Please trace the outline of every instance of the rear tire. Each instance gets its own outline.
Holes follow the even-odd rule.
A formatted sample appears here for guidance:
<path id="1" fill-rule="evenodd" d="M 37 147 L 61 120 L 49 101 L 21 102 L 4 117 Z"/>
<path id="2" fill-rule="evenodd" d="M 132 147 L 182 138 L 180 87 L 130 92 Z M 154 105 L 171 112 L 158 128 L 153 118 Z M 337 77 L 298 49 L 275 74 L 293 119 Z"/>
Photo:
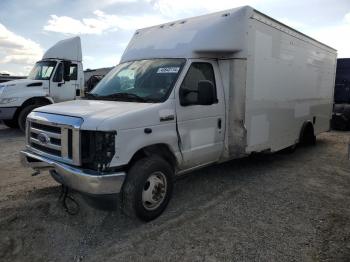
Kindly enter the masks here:
<path id="1" fill-rule="evenodd" d="M 25 107 L 20 111 L 18 118 L 18 125 L 21 131 L 24 132 L 25 132 L 25 126 L 27 117 L 30 112 L 36 108 L 40 106 L 41 105 L 29 105 Z"/>
<path id="2" fill-rule="evenodd" d="M 19 127 L 18 123 L 16 119 L 11 119 L 9 120 L 3 120 L 4 125 L 5 125 L 10 128 L 17 128 Z"/>
<path id="3" fill-rule="evenodd" d="M 290 146 L 281 150 L 281 153 L 286 154 L 291 154 L 295 152 L 297 147 L 297 144 L 294 144 Z"/>
<path id="4" fill-rule="evenodd" d="M 312 146 L 316 144 L 316 136 L 314 134 L 314 129 L 312 125 L 313 124 L 308 124 L 303 128 L 300 140 L 300 144 L 304 146 Z"/>
<path id="5" fill-rule="evenodd" d="M 157 218 L 166 208 L 172 195 L 173 185 L 173 177 L 174 173 L 172 168 L 169 163 L 159 156 L 154 155 L 138 160 L 133 164 L 128 173 L 122 189 L 122 208 L 124 213 L 131 218 L 137 218 L 147 222 Z"/>

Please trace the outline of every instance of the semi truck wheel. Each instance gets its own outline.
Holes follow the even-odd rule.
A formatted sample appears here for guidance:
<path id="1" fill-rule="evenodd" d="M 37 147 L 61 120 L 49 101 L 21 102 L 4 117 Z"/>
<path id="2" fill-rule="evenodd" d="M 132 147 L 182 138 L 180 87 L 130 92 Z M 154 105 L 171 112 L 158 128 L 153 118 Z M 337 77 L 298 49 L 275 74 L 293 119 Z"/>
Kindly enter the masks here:
<path id="1" fill-rule="evenodd" d="M 144 221 L 149 221 L 158 217 L 165 209 L 171 197 L 173 188 L 173 170 L 169 163 L 160 157 L 156 156 L 150 156 L 139 160 L 131 167 L 127 175 L 126 181 L 124 183 L 122 191 L 122 204 L 123 212 L 130 217 L 136 217 Z"/>
<path id="2" fill-rule="evenodd" d="M 7 127 L 12 128 L 18 128 L 19 126 L 18 127 L 18 123 L 15 119 L 12 119 L 8 120 L 3 120 L 3 122 Z"/>
<path id="3" fill-rule="evenodd" d="M 20 112 L 18 116 L 18 125 L 21 131 L 24 132 L 25 132 L 25 129 L 26 119 L 29 113 L 33 110 L 39 106 L 40 105 L 29 105 L 25 107 L 20 111 Z"/>

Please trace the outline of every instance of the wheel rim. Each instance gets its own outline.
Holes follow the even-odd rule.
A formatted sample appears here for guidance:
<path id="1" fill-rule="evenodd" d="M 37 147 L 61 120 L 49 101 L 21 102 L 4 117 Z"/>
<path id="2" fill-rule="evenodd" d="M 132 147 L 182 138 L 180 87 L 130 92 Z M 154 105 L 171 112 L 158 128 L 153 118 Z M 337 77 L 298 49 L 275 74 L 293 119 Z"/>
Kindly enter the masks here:
<path id="1" fill-rule="evenodd" d="M 162 172 L 158 171 L 151 174 L 148 178 L 144 185 L 142 195 L 142 201 L 143 205 L 146 210 L 154 210 L 158 208 L 164 201 L 167 191 L 167 181 L 166 177 Z"/>

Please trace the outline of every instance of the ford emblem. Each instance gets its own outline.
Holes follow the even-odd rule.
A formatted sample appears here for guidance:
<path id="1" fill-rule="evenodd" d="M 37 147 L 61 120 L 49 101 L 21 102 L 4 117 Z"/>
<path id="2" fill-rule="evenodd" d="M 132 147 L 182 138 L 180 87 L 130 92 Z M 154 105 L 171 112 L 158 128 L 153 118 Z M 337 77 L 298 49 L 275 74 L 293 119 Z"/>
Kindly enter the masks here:
<path id="1" fill-rule="evenodd" d="M 50 142 L 50 138 L 47 134 L 43 133 L 39 133 L 37 137 L 38 141 L 42 144 L 44 145 L 49 143 Z"/>

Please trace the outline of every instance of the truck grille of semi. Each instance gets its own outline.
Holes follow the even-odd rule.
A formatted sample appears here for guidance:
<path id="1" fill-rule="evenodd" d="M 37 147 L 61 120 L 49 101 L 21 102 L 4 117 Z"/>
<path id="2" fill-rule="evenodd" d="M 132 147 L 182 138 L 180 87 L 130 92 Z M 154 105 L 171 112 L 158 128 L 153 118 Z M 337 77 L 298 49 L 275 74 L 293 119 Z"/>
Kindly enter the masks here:
<path id="1" fill-rule="evenodd" d="M 66 125 L 62 125 L 49 122 L 45 122 L 41 121 L 39 122 L 32 119 L 28 119 L 27 124 L 27 144 L 30 149 L 39 154 L 56 160 L 70 164 L 79 165 L 80 163 L 80 137 L 79 130 L 76 130 L 72 127 Z"/>

